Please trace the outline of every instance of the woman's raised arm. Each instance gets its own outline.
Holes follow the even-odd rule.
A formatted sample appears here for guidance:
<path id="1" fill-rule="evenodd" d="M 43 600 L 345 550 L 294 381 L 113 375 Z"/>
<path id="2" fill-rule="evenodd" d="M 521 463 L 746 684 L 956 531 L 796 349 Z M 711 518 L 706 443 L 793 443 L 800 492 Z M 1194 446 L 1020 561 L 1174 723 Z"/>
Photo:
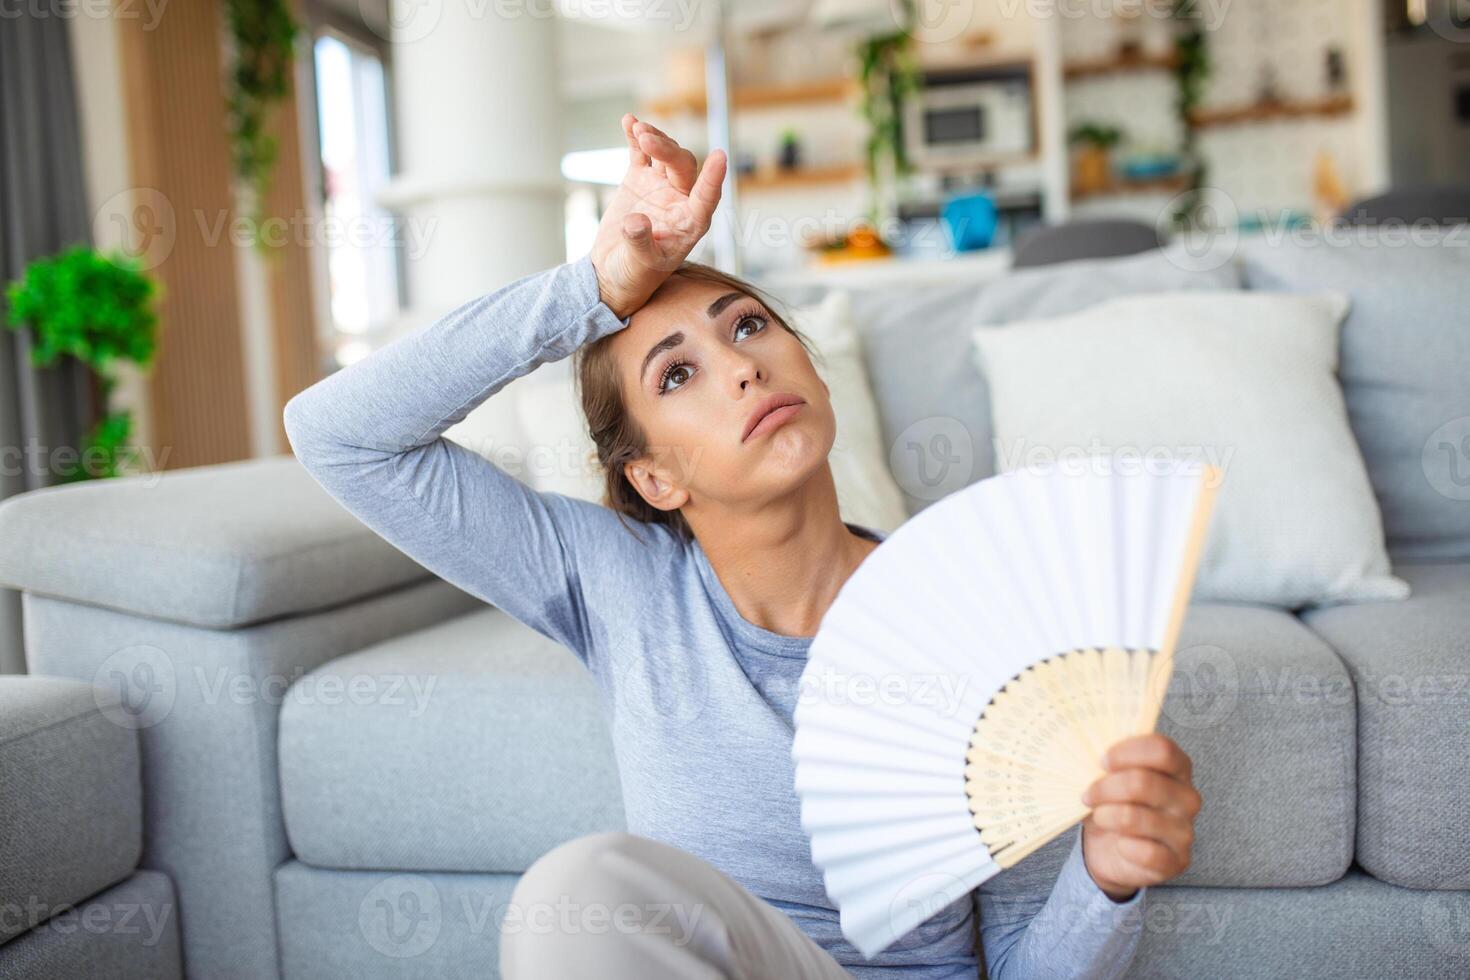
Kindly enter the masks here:
<path id="1" fill-rule="evenodd" d="M 442 437 L 442 433 L 510 381 L 626 326 L 627 318 L 680 263 L 708 227 L 724 172 L 724 155 L 714 153 L 694 189 L 693 156 L 662 134 L 626 116 L 623 124 L 630 144 L 630 169 L 601 225 L 592 255 L 515 281 L 476 299 L 307 388 L 289 400 L 283 416 L 287 434 L 298 459 L 330 494 L 374 531 L 440 577 L 497 606 L 588 660 L 589 628 L 578 584 L 589 561 L 616 562 L 640 548 L 611 511 L 588 502 L 533 490 L 483 457 Z"/>

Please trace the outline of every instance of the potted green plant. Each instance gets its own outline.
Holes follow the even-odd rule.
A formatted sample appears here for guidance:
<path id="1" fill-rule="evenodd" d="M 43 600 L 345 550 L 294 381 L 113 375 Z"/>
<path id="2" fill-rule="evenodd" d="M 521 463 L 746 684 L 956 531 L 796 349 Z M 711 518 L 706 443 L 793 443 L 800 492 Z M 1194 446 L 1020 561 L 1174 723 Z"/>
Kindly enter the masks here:
<path id="1" fill-rule="evenodd" d="M 907 153 L 903 130 L 904 104 L 919 91 L 922 85 L 915 39 L 911 26 L 917 22 L 912 0 L 895 0 L 893 8 L 901 30 L 866 38 L 856 48 L 859 88 L 858 110 L 868 128 L 863 155 L 871 194 L 867 218 L 875 226 L 884 225 L 886 216 L 884 199 L 914 168 Z"/>
<path id="2" fill-rule="evenodd" d="M 133 423 L 129 410 L 110 410 L 108 400 L 115 383 L 113 370 L 117 361 L 129 361 L 147 367 L 155 353 L 157 318 L 153 305 L 160 287 L 140 271 L 137 262 L 118 252 L 106 257 L 88 246 L 76 246 L 56 255 L 30 262 L 21 277 L 7 286 L 7 327 L 30 330 L 32 364 L 45 369 L 71 357 L 89 367 L 100 417 L 79 448 L 77 464 L 62 467 L 57 476 L 62 483 L 119 475 L 121 451 L 127 446 Z"/>
<path id="3" fill-rule="evenodd" d="M 301 31 L 288 0 L 225 0 L 224 9 L 232 57 L 227 76 L 226 98 L 233 168 L 240 188 L 254 246 L 264 255 L 276 254 L 261 232 L 278 149 L 277 141 L 269 130 L 269 116 L 291 96 L 296 41 Z"/>
<path id="4" fill-rule="evenodd" d="M 1199 224 L 1203 191 L 1208 181 L 1207 163 L 1199 149 L 1197 111 L 1203 100 L 1205 84 L 1213 67 L 1198 0 L 1173 0 L 1171 12 L 1175 25 L 1175 62 L 1174 73 L 1177 93 L 1175 105 L 1181 133 L 1179 152 L 1182 167 L 1189 180 L 1187 188 L 1175 200 L 1171 216 L 1175 227 L 1181 230 L 1194 228 Z"/>
<path id="5" fill-rule="evenodd" d="M 795 129 L 785 128 L 780 135 L 777 160 L 779 170 L 790 171 L 798 169 L 801 164 L 801 146 L 799 134 Z"/>
<path id="6" fill-rule="evenodd" d="M 1076 192 L 1084 194 L 1104 190 L 1111 182 L 1110 150 L 1121 141 L 1122 133 L 1119 127 L 1096 123 L 1084 123 L 1073 128 L 1069 135 L 1069 143 L 1081 146 L 1074 159 L 1073 185 Z"/>

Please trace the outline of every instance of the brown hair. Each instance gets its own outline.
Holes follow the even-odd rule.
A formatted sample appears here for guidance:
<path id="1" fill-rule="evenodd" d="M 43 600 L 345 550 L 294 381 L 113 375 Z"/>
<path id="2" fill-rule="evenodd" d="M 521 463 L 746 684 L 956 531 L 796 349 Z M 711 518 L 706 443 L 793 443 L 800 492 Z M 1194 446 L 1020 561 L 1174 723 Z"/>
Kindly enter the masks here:
<path id="1" fill-rule="evenodd" d="M 637 537 L 627 518 L 647 524 L 664 524 L 685 542 L 694 536 L 682 512 L 657 509 L 644 500 L 622 471 L 625 463 L 646 455 L 648 449 L 646 436 L 626 409 L 617 367 L 609 346 L 616 332 L 577 349 L 574 359 L 578 395 L 604 478 L 603 504 L 616 513 Z M 743 293 L 761 302 L 776 323 L 795 337 L 811 357 L 819 357 L 807 337 L 789 324 L 769 295 L 741 278 L 700 263 L 684 261 L 673 275 Z"/>

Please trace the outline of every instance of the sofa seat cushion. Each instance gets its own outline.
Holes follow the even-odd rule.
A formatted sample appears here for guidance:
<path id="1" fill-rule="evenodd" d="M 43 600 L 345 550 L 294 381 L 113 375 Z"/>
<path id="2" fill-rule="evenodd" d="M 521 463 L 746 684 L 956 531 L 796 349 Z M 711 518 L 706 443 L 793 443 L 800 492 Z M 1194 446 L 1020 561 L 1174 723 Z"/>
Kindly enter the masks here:
<path id="1" fill-rule="evenodd" d="M 0 947 L 0 976 L 9 980 L 76 980 L 181 980 L 183 976 L 179 908 L 173 883 L 165 873 L 141 869 L 120 883 L 91 898 L 68 905 L 44 923 Z"/>
<path id="2" fill-rule="evenodd" d="M 345 871 L 315 868 L 290 860 L 274 871 L 283 980 L 439 980 L 443 978 L 473 978 L 487 980 L 500 976 L 499 961 L 502 927 L 519 874 L 452 874 L 410 871 Z"/>
<path id="3" fill-rule="evenodd" d="M 0 586 L 207 628 L 232 629 L 286 615 L 318 610 L 430 578 L 432 574 L 368 528 L 330 497 L 291 455 L 280 455 L 256 460 L 56 486 L 14 496 L 0 503 Z"/>
<path id="4" fill-rule="evenodd" d="M 1195 783 L 1205 801 L 1197 820 L 1191 865 L 1173 884 L 1229 887 L 1292 887 L 1318 885 L 1340 878 L 1352 860 L 1356 798 L 1354 701 L 1349 672 L 1330 647 L 1292 614 L 1272 607 L 1228 604 L 1194 604 L 1186 615 L 1158 728 L 1192 756 Z"/>
<path id="5" fill-rule="evenodd" d="M 558 843 L 595 831 L 625 828 L 619 781 L 602 703 L 591 677 L 569 651 L 492 607 L 334 660 L 298 679 L 287 693 L 280 714 L 279 749 L 284 817 L 291 847 L 300 860 L 314 866 L 343 869 L 408 869 L 468 872 L 520 872 Z"/>
<path id="6" fill-rule="evenodd" d="M 496 610 L 484 610 L 331 662 L 296 682 L 281 709 L 280 746 L 284 812 L 292 848 L 303 863 L 327 868 L 519 872 L 556 844 L 582 834 L 624 826 L 615 764 L 593 681 L 568 652 Z M 1159 726 L 1191 754 L 1205 804 L 1186 884 L 1245 887 L 1306 886 L 1336 880 L 1351 862 L 1355 799 L 1355 713 L 1349 673 L 1327 644 L 1289 614 L 1266 606 L 1192 605 Z"/>
<path id="7" fill-rule="evenodd" d="M 1207 977 L 1235 980 L 1281 980 L 1285 978 L 1393 978 L 1397 980 L 1441 980 L 1470 976 L 1470 892 L 1424 892 L 1392 887 L 1354 868 L 1337 881 L 1322 886 L 1297 889 L 1219 889 L 1165 885 L 1150 889 L 1141 921 L 1130 926 L 1139 932 L 1138 949 L 1122 980 L 1200 980 Z"/>
<path id="8" fill-rule="evenodd" d="M 142 794 L 137 733 L 123 707 L 110 693 L 81 681 L 41 676 L 0 676 L 0 908 L 13 914 L 0 914 L 0 943 L 43 923 L 52 916 L 127 877 L 137 865 L 142 851 Z"/>
<path id="9" fill-rule="evenodd" d="M 1413 596 L 1401 602 L 1330 607 L 1308 613 L 1306 623 L 1330 643 L 1352 671 L 1357 694 L 1360 731 L 1357 860 L 1371 875 L 1406 888 L 1470 889 L 1470 707 L 1470 562 L 1439 564 L 1398 564 L 1394 571 L 1412 585 Z"/>

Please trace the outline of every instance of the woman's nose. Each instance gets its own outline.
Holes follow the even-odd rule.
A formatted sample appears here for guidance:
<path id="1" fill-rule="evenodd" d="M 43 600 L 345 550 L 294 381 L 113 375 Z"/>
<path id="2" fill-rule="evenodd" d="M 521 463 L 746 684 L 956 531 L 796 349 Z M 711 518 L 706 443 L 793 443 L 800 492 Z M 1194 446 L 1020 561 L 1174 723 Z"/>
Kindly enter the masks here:
<path id="1" fill-rule="evenodd" d="M 742 394 L 755 381 L 766 381 L 766 375 L 762 367 L 755 359 L 742 353 L 732 353 L 732 361 L 730 369 L 731 376 L 735 383 L 735 394 Z"/>

